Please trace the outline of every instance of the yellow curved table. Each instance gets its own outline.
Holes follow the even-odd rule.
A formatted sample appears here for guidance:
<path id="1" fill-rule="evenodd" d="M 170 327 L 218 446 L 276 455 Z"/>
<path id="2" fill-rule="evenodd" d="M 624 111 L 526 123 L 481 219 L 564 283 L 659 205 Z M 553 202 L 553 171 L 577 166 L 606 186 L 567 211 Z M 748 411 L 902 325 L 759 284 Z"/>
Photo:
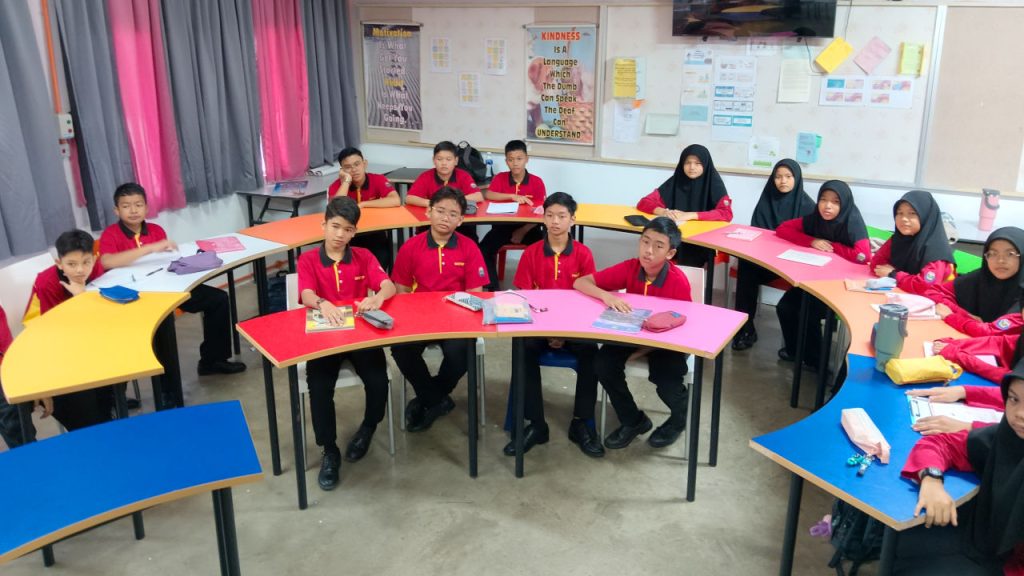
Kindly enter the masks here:
<path id="1" fill-rule="evenodd" d="M 105 299 L 97 293 L 89 292 L 66 301 L 29 323 L 14 341 L 5 355 L 0 371 L 4 392 L 9 402 L 16 403 L 95 388 L 136 378 L 162 374 L 164 369 L 155 356 L 152 345 L 154 334 L 161 322 L 189 297 L 189 293 L 141 293 L 137 301 L 127 304 L 119 304 Z"/>

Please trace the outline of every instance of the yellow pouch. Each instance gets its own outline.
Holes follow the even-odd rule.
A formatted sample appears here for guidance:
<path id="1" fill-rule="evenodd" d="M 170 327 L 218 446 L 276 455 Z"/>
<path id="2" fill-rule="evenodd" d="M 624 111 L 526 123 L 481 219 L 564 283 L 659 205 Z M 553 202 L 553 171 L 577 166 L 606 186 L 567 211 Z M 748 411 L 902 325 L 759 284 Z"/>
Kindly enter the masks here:
<path id="1" fill-rule="evenodd" d="M 885 367 L 886 374 L 898 385 L 941 382 L 945 384 L 960 377 L 963 372 L 962 367 L 955 363 L 951 362 L 938 355 L 925 358 L 903 359 L 895 358 L 888 361 Z"/>

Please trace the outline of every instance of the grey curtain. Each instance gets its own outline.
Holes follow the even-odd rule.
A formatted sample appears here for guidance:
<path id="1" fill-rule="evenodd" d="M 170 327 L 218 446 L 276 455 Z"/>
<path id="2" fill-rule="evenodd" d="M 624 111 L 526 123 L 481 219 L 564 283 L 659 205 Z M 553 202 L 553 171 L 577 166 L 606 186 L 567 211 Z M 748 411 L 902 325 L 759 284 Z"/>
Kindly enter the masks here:
<path id="1" fill-rule="evenodd" d="M 356 88 L 353 77 L 353 57 L 349 37 L 349 25 L 346 2 L 335 0 L 303 0 L 305 43 L 306 50 L 309 88 L 310 166 L 317 166 L 334 161 L 337 153 L 346 146 L 358 146 L 360 137 L 356 103 Z"/>
<path id="2" fill-rule="evenodd" d="M 135 179 L 124 123 L 108 18 L 106 0 L 53 0 L 56 10 L 65 67 L 68 79 L 68 90 L 74 119 L 82 183 L 92 229 L 103 228 L 116 220 L 113 210 L 113 193 L 118 185 Z"/>
<path id="3" fill-rule="evenodd" d="M 28 8 L 26 2 L 0 1 L 0 260 L 16 255 L 38 252 L 46 248 L 62 232 L 74 226 L 71 202 L 58 147 L 58 134 L 51 101 L 48 95 Z"/>
<path id="4" fill-rule="evenodd" d="M 255 50 L 250 0 L 163 0 L 161 9 L 165 43 L 181 153 L 186 198 L 189 203 L 203 202 L 241 190 L 251 190 L 263 185 L 260 155 L 260 107 L 256 81 Z"/>

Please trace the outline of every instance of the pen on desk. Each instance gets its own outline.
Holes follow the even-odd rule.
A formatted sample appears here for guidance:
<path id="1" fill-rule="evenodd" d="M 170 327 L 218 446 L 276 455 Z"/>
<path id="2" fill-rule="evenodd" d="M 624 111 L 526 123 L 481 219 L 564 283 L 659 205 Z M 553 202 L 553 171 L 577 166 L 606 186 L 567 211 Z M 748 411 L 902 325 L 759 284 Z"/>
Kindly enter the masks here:
<path id="1" fill-rule="evenodd" d="M 146 274 L 147 277 L 152 275 L 164 269 L 163 268 L 163 267 L 159 268 L 158 268 Z"/>

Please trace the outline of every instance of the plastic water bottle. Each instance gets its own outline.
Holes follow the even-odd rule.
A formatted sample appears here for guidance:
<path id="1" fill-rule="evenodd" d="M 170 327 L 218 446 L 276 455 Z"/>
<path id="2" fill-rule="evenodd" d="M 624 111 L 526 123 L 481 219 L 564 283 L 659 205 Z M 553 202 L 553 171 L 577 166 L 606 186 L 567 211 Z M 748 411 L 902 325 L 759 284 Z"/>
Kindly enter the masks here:
<path id="1" fill-rule="evenodd" d="M 491 152 L 487 152 L 485 157 L 486 171 L 486 177 L 489 182 L 494 176 L 494 165 L 493 156 Z"/>

